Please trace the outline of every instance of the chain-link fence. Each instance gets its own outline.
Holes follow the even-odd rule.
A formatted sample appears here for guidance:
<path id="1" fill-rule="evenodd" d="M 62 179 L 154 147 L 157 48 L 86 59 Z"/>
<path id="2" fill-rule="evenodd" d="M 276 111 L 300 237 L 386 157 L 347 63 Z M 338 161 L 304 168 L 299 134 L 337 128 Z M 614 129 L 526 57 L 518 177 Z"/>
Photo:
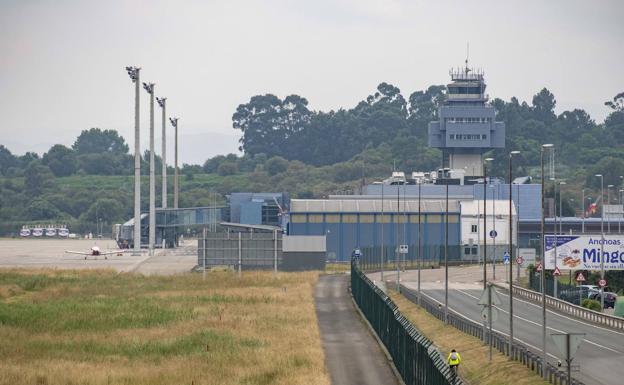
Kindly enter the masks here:
<path id="1" fill-rule="evenodd" d="M 357 304 L 390 354 L 397 369 L 406 385 L 459 385 L 463 384 L 460 378 L 453 373 L 436 347 L 413 326 L 400 312 L 392 300 L 362 273 L 356 263 L 351 264 L 351 291 Z"/>

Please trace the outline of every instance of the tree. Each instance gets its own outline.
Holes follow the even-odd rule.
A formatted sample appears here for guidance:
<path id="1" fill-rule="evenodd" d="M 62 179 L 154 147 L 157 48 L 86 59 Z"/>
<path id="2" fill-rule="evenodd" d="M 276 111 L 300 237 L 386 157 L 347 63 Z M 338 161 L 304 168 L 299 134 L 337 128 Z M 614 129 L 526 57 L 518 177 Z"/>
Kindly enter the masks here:
<path id="1" fill-rule="evenodd" d="M 103 130 L 99 128 L 90 128 L 92 129 L 82 131 L 72 146 L 73 149 L 79 154 L 109 153 L 114 154 L 127 154 L 129 149 L 123 137 L 122 137 L 114 130 Z"/>
<path id="2" fill-rule="evenodd" d="M 286 171 L 288 167 L 288 161 L 282 157 L 278 156 L 274 156 L 266 161 L 264 166 L 266 171 L 272 176 Z"/>
<path id="3" fill-rule="evenodd" d="M 125 212 L 120 203 L 116 200 L 108 198 L 100 198 L 92 204 L 86 212 L 81 215 L 81 220 L 93 223 L 97 223 L 98 219 L 105 223 L 111 223 L 125 220 L 124 216 Z"/>
<path id="4" fill-rule="evenodd" d="M 235 174 L 238 170 L 235 162 L 227 161 L 223 161 L 219 166 L 217 171 L 220 176 L 227 176 Z"/>
<path id="5" fill-rule="evenodd" d="M 54 184 L 54 176 L 48 167 L 43 165 L 37 159 L 28 165 L 24 173 L 24 185 L 26 193 L 31 196 L 42 194 L 45 189 L 51 188 Z"/>
<path id="6" fill-rule="evenodd" d="M 267 94 L 253 96 L 248 103 L 239 105 L 232 117 L 233 123 L 233 128 L 241 130 L 243 134 L 239 141 L 241 145 L 238 149 L 252 155 L 263 153 L 270 155 L 283 155 L 287 149 L 285 141 L 294 134 L 304 129 L 309 123 L 312 113 L 307 107 L 308 101 L 297 95 L 287 96 L 283 101 L 274 95 Z"/>
<path id="7" fill-rule="evenodd" d="M 29 220 L 45 220 L 58 219 L 60 215 L 60 211 L 52 204 L 46 200 L 39 198 L 35 198 L 28 206 L 26 209 L 26 215 Z"/>
<path id="8" fill-rule="evenodd" d="M 542 121 L 545 122 L 553 121 L 555 117 L 554 112 L 556 101 L 554 96 L 547 88 L 543 88 L 538 94 L 534 95 L 532 100 L 533 110 L 537 118 Z"/>
<path id="9" fill-rule="evenodd" d="M 7 176 L 9 168 L 17 166 L 18 160 L 4 145 L 0 145 L 0 174 Z"/>
<path id="10" fill-rule="evenodd" d="M 77 169 L 77 159 L 73 150 L 63 145 L 58 144 L 51 147 L 49 151 L 42 156 L 42 163 L 48 166 L 54 175 L 58 177 L 71 175 L 74 174 Z"/>

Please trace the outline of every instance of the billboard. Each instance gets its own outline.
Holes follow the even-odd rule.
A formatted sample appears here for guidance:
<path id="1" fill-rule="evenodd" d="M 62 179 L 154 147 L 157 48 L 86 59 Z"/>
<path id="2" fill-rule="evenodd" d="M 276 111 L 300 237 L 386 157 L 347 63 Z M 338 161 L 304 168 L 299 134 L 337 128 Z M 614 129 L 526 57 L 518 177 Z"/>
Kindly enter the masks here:
<path id="1" fill-rule="evenodd" d="M 604 260 L 604 270 L 624 270 L 624 235 L 604 235 L 604 242 L 600 235 L 595 236 L 583 235 L 545 235 L 545 268 L 552 271 L 555 267 L 555 240 L 556 238 L 557 260 L 557 266 L 561 270 L 601 270 L 601 264 L 600 256 L 602 247 L 602 253 Z"/>

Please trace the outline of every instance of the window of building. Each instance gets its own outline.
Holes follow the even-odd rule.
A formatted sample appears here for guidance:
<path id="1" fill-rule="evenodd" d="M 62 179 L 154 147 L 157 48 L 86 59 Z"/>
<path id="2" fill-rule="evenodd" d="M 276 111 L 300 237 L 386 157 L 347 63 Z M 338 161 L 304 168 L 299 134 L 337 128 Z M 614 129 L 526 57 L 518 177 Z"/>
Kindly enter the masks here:
<path id="1" fill-rule="evenodd" d="M 374 223 L 374 215 L 370 214 L 360 214 L 359 217 L 359 222 L 362 223 Z"/>
<path id="2" fill-rule="evenodd" d="M 345 223 L 357 223 L 357 216 L 354 214 L 342 214 L 342 222 Z"/>
<path id="3" fill-rule="evenodd" d="M 486 134 L 482 134 L 481 136 L 482 140 L 486 140 L 487 139 L 487 135 Z"/>
<path id="4" fill-rule="evenodd" d="M 470 247 L 465 247 L 464 250 L 464 254 L 466 255 L 470 255 L 471 249 Z"/>
<path id="5" fill-rule="evenodd" d="M 472 233 L 476 233 L 477 231 L 477 225 L 473 224 L 472 226 L 471 224 L 471 231 Z"/>
<path id="6" fill-rule="evenodd" d="M 323 221 L 323 215 L 321 214 L 309 214 L 308 217 L 308 222 L 311 223 L 322 223 Z"/>
<path id="7" fill-rule="evenodd" d="M 455 136 L 454 134 L 450 134 L 450 140 L 454 140 Z"/>
<path id="8" fill-rule="evenodd" d="M 294 223 L 305 223 L 307 222 L 305 214 L 291 214 L 290 217 L 290 221 Z"/>
<path id="9" fill-rule="evenodd" d="M 472 253 L 473 255 L 477 255 L 477 247 L 473 247 L 472 249 Z"/>
<path id="10" fill-rule="evenodd" d="M 340 221 L 340 215 L 336 214 L 326 214 L 325 217 L 325 222 L 328 223 L 339 223 Z"/>

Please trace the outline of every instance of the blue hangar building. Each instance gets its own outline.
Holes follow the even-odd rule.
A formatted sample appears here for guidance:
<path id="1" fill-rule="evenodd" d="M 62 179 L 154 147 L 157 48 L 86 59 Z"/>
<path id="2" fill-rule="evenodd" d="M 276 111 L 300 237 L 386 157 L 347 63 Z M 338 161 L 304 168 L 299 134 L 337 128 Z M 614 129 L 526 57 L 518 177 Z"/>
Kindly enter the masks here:
<path id="1" fill-rule="evenodd" d="M 357 247 L 375 253 L 380 253 L 381 247 L 385 247 L 385 256 L 391 261 L 396 258 L 397 245 L 408 245 L 408 252 L 405 256 L 406 260 L 415 260 L 417 255 L 418 235 L 420 230 L 423 259 L 436 261 L 444 255 L 446 200 L 420 200 L 421 208 L 420 212 L 418 199 L 368 199 L 364 196 L 359 197 L 363 199 L 291 199 L 290 204 L 290 214 L 288 228 L 288 235 L 325 235 L 327 239 L 327 256 L 329 261 L 348 261 L 353 250 Z M 460 208 L 457 200 L 449 200 L 448 214 L 449 240 L 449 259 L 460 260 Z"/>

